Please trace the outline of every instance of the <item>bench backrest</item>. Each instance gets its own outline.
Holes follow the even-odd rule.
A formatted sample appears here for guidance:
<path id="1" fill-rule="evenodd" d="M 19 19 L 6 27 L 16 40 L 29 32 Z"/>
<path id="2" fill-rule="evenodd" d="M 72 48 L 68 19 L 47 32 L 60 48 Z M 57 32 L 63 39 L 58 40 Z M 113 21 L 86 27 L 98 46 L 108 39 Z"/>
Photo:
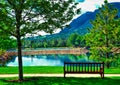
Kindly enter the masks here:
<path id="1" fill-rule="evenodd" d="M 84 62 L 64 62 L 64 72 L 70 72 L 83 73 L 87 72 L 88 73 L 95 73 L 93 72 L 103 73 L 104 71 L 104 62 L 100 63 L 92 62 L 82 63 Z"/>

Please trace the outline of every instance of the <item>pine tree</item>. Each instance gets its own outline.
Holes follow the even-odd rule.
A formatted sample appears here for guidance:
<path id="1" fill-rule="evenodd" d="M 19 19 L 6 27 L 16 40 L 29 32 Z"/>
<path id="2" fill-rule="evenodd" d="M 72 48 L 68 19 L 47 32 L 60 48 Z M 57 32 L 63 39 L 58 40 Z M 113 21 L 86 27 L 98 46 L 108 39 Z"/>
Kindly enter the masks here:
<path id="1" fill-rule="evenodd" d="M 120 47 L 120 45 L 118 44 L 120 41 L 120 35 L 119 37 L 120 31 L 120 19 L 117 18 L 117 14 L 118 12 L 116 8 L 114 8 L 114 6 L 108 3 L 107 0 L 105 0 L 104 3 L 100 9 L 99 7 L 99 11 L 96 15 L 96 16 L 95 20 L 91 21 L 92 27 L 93 28 L 89 29 L 89 33 L 85 36 L 87 46 L 90 46 L 90 50 L 91 56 L 90 56 L 91 58 L 96 60 L 98 61 L 102 61 L 106 62 L 107 69 L 108 68 L 110 67 L 110 63 L 115 60 L 116 60 L 116 55 L 115 57 L 116 52 L 115 52 L 114 48 L 116 48 Z"/>

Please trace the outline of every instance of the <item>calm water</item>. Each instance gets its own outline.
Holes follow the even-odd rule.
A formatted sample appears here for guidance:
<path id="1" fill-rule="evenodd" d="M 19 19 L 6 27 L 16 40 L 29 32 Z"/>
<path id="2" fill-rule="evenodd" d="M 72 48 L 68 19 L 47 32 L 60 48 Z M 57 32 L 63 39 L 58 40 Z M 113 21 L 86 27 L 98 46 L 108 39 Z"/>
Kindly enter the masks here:
<path id="1" fill-rule="evenodd" d="M 22 60 L 23 58 L 23 66 L 63 66 L 63 65 L 65 61 L 68 62 L 87 62 L 88 60 L 87 56 L 83 55 L 35 55 L 31 56 L 23 56 Z M 18 57 L 11 57 L 11 60 L 5 65 L 10 66 L 18 66 Z"/>

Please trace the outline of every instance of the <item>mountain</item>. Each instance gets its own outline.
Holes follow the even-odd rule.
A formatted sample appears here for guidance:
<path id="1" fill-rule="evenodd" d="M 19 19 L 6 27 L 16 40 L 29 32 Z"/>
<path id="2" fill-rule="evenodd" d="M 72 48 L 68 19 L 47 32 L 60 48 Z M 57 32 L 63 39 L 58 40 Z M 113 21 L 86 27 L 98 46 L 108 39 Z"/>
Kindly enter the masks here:
<path id="1" fill-rule="evenodd" d="M 70 24 L 70 28 L 66 28 L 61 31 L 60 33 L 68 34 L 75 33 L 83 34 L 87 33 L 87 28 L 90 27 L 91 27 L 90 20 L 91 20 L 95 19 L 95 15 L 97 11 L 93 12 L 87 12 L 84 14 L 73 20 Z"/>
<path id="2" fill-rule="evenodd" d="M 69 37 L 69 35 L 73 33 L 77 33 L 81 35 L 83 35 L 87 33 L 87 31 L 88 33 L 87 28 L 91 28 L 92 26 L 90 22 L 90 20 L 94 20 L 96 15 L 96 14 L 99 10 L 98 9 L 93 12 L 87 12 L 83 14 L 77 18 L 73 20 L 70 24 L 70 27 L 68 28 L 64 28 L 63 30 L 56 34 L 48 35 L 45 36 L 41 38 L 38 37 L 34 38 L 34 39 L 38 39 L 39 38 L 41 41 L 46 38 L 46 40 L 57 39 L 61 38 L 65 38 Z M 110 4 L 112 4 L 112 5 L 118 9 L 118 16 L 120 19 L 120 2 L 115 2 Z M 32 40 L 33 38 L 34 37 L 31 38 Z"/>
<path id="3" fill-rule="evenodd" d="M 99 10 L 98 9 L 93 12 L 87 12 L 75 19 L 70 23 L 70 28 L 66 28 L 62 30 L 59 34 L 61 33 L 68 34 L 74 33 L 78 33 L 82 35 L 86 34 L 87 32 L 87 28 L 91 28 L 92 26 L 90 22 L 90 20 L 94 20 L 96 15 L 96 14 Z M 117 3 L 111 3 L 114 7 L 118 9 L 118 16 L 120 19 L 120 2 L 115 2 Z"/>

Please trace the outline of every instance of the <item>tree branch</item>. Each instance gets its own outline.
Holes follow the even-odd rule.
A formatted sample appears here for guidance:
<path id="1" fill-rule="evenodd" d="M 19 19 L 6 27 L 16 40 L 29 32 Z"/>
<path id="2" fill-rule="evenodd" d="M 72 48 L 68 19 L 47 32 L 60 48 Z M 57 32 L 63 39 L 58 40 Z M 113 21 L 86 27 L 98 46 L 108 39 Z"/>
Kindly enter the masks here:
<path id="1" fill-rule="evenodd" d="M 15 4 L 11 3 L 14 1 L 11 0 L 7 0 L 8 3 L 12 6 L 13 6 L 13 9 L 17 9 L 16 8 Z"/>

